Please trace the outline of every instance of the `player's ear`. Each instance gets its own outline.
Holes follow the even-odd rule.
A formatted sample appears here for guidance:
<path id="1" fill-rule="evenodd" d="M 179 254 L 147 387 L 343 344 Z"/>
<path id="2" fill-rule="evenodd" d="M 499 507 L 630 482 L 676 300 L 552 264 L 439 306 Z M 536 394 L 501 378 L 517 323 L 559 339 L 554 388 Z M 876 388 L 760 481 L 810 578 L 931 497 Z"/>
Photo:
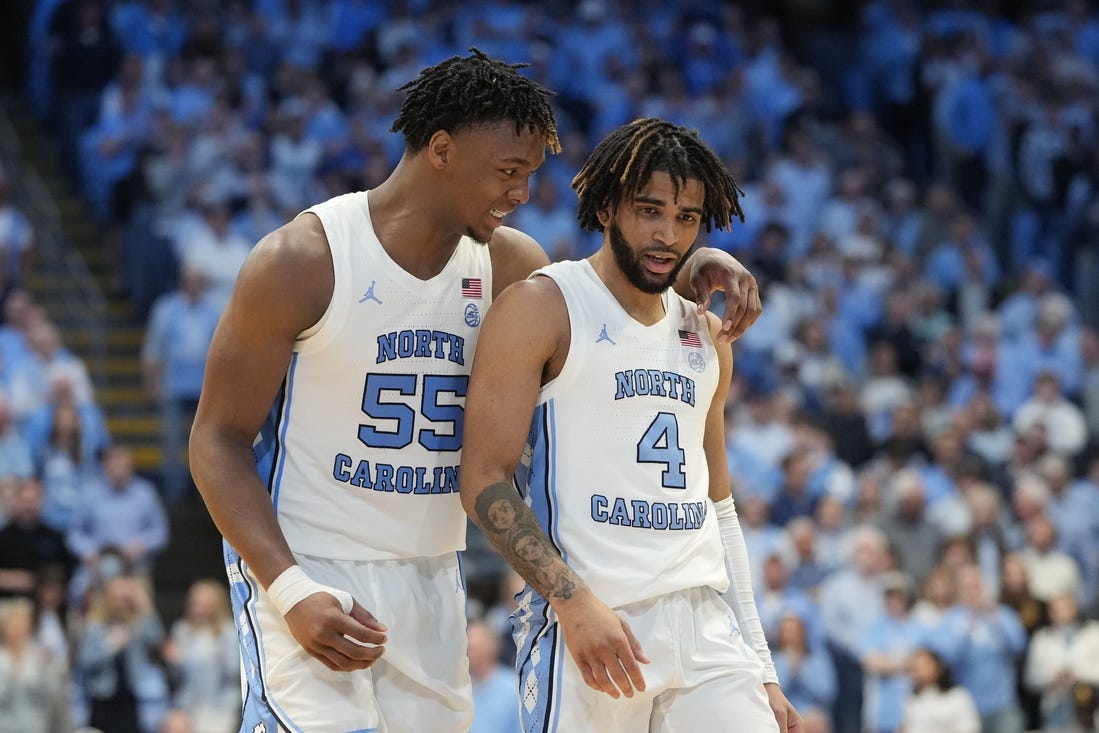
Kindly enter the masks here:
<path id="1" fill-rule="evenodd" d="M 426 147 L 426 154 L 429 164 L 438 170 L 442 170 L 446 168 L 454 145 L 454 141 L 449 132 L 445 130 L 438 130 L 430 138 Z"/>
<path id="2" fill-rule="evenodd" d="M 599 221 L 604 230 L 608 228 L 612 218 L 610 207 L 605 207 L 598 210 L 596 214 Z"/>

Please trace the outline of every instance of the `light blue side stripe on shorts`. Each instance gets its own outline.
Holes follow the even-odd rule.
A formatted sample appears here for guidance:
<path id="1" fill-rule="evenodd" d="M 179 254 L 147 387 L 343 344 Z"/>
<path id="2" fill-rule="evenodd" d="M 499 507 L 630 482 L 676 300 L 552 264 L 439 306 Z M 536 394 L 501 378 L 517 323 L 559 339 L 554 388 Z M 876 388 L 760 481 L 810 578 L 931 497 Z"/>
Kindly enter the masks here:
<path id="1" fill-rule="evenodd" d="M 234 615 L 237 626 L 246 686 L 241 730 L 248 732 L 258 729 L 271 733 L 277 733 L 280 729 L 296 733 L 303 733 L 300 728 L 292 723 L 286 713 L 271 700 L 265 681 L 266 662 L 263 656 L 262 633 L 256 617 L 255 608 L 259 591 L 258 585 L 239 555 L 225 542 L 226 569 L 229 576 Z"/>

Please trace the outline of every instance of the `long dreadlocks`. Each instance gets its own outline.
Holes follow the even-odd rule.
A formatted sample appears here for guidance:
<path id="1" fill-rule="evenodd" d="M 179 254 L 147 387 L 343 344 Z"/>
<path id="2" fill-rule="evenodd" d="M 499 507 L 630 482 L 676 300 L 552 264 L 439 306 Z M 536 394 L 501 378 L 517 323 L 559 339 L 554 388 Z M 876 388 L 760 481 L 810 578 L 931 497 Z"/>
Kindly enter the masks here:
<path id="1" fill-rule="evenodd" d="M 729 228 L 733 216 L 745 219 L 738 199 L 742 193 L 717 154 L 703 142 L 696 131 L 656 118 L 642 118 L 621 127 L 611 133 L 596 147 L 571 183 L 579 198 L 577 217 L 582 228 L 589 231 L 601 231 L 603 227 L 597 215 L 600 210 L 615 206 L 631 197 L 645 185 L 656 171 L 667 172 L 672 179 L 676 196 L 687 179 L 698 179 L 703 185 L 705 194 L 701 219 L 707 230 Z"/>
<path id="2" fill-rule="evenodd" d="M 477 48 L 471 48 L 471 56 L 453 57 L 423 70 L 416 79 L 401 86 L 398 91 L 408 92 L 390 131 L 402 133 L 409 149 L 415 151 L 424 148 L 437 130 L 455 132 L 466 127 L 514 120 L 517 134 L 525 130 L 544 133 L 550 153 L 560 152 L 560 146 L 554 115 L 549 103 L 553 92 L 517 73 L 525 64 L 509 64 L 491 58 Z"/>

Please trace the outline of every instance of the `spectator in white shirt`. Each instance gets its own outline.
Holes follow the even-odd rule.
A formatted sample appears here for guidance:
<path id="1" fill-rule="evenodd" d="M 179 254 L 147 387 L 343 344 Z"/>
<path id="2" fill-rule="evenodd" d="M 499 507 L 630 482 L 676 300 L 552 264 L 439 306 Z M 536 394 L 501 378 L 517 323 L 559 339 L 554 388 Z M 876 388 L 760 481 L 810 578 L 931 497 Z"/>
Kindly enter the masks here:
<path id="1" fill-rule="evenodd" d="M 910 663 L 910 672 L 913 682 L 913 689 L 905 703 L 900 733 L 979 733 L 981 729 L 980 719 L 972 698 L 965 688 L 955 683 L 950 670 L 936 654 L 925 648 L 919 648 L 913 653 Z"/>

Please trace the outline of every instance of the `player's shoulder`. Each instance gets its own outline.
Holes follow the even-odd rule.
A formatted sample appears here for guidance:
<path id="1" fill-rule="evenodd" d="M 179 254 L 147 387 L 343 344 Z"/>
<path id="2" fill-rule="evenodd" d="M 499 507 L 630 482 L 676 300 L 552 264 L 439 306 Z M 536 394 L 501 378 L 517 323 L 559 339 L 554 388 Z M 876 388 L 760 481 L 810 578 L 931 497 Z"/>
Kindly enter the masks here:
<path id="1" fill-rule="evenodd" d="M 556 282 L 552 278 L 539 275 L 514 282 L 505 288 L 494 300 L 487 317 L 497 323 L 524 324 L 523 328 L 529 328 L 531 324 L 537 324 L 540 332 L 549 332 L 555 330 L 556 323 L 568 323 L 568 313 L 564 297 Z"/>
<path id="2" fill-rule="evenodd" d="M 510 308 L 551 308 L 565 305 L 564 297 L 558 284 L 553 278 L 542 275 L 537 275 L 519 280 L 507 286 L 501 293 L 493 307 L 500 304 Z"/>
<path id="3" fill-rule="evenodd" d="M 251 251 L 237 279 L 237 291 L 257 305 L 271 305 L 266 294 L 274 295 L 280 301 L 295 301 L 294 306 L 287 302 L 283 306 L 296 310 L 301 308 L 309 325 L 327 308 L 334 287 L 334 270 L 327 238 L 320 220 L 312 214 L 306 212 L 264 236 Z"/>
<path id="4" fill-rule="evenodd" d="M 326 233 L 320 219 L 309 211 L 298 216 L 269 233 L 258 242 L 253 251 L 256 257 L 272 264 L 305 266 L 332 261 Z"/>
<path id="5" fill-rule="evenodd" d="M 505 288 L 514 283 L 525 280 L 531 273 L 547 264 L 549 260 L 541 246 L 529 235 L 509 227 L 499 227 L 488 244 L 492 267 L 494 296 L 498 296 Z"/>
<path id="6" fill-rule="evenodd" d="M 717 343 L 717 338 L 722 326 L 722 322 L 719 316 L 712 312 L 706 311 L 702 316 L 704 324 L 709 331 L 710 335 L 715 344 Z M 689 307 L 694 308 L 695 304 L 691 303 Z"/>

